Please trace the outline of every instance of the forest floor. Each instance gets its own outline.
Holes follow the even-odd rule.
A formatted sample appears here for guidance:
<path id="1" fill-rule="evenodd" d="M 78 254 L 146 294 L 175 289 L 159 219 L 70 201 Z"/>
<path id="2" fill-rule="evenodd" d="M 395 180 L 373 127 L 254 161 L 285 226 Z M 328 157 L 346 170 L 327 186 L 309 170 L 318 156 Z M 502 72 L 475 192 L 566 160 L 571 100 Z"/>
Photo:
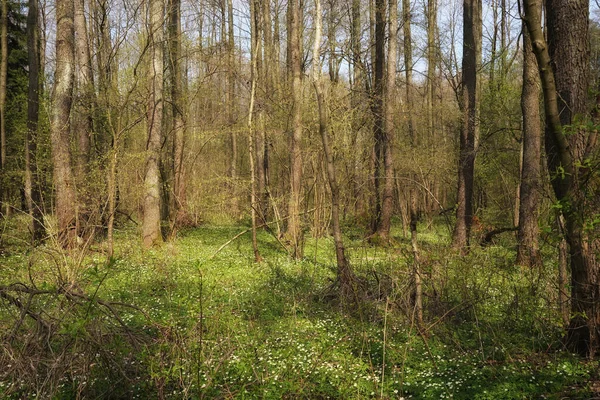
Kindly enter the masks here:
<path id="1" fill-rule="evenodd" d="M 332 238 L 306 238 L 304 261 L 291 261 L 278 241 L 266 231 L 259 232 L 259 247 L 265 262 L 254 264 L 249 232 L 218 251 L 219 247 L 248 227 L 206 225 L 179 233 L 178 238 L 154 250 L 142 251 L 135 225 L 117 230 L 115 258 L 107 262 L 101 244 L 92 244 L 86 252 L 67 255 L 48 244 L 34 249 L 26 246 L 24 221 L 16 219 L 4 227 L 0 274 L 0 398 L 131 398 L 350 399 L 376 398 L 393 399 L 532 399 L 593 398 L 598 379 L 598 362 L 586 362 L 562 349 L 553 243 L 546 243 L 544 267 L 532 271 L 514 266 L 514 238 L 510 233 L 491 246 L 473 249 L 469 255 L 462 258 L 449 252 L 445 225 L 421 226 L 420 244 L 425 288 L 425 322 L 419 335 L 410 306 L 410 243 L 396 226 L 394 245 L 386 247 L 371 247 L 358 229 L 347 227 L 345 240 L 351 265 L 369 287 L 369 295 L 360 307 L 342 309 L 328 294 L 336 273 Z"/>

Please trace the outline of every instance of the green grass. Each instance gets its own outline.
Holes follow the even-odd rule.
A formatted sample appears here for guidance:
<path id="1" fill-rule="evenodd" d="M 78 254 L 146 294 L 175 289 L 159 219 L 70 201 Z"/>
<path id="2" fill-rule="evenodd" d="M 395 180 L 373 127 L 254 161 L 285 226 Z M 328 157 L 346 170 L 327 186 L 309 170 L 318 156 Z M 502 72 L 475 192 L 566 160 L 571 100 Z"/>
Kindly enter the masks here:
<path id="1" fill-rule="evenodd" d="M 51 247 L 28 249 L 19 238 L 12 238 L 1 259 L 0 286 L 20 281 L 39 288 L 56 289 L 57 276 L 74 276 L 80 291 L 93 299 L 115 302 L 120 318 L 129 328 L 128 334 L 105 307 L 93 300 L 72 301 L 58 295 L 36 296 L 31 305 L 57 324 L 49 351 L 36 341 L 36 324 L 28 318 L 16 329 L 21 341 L 8 338 L 20 316 L 13 306 L 0 299 L 1 362 L 7 363 L 0 370 L 0 396 L 11 398 L 114 398 L 201 398 L 278 399 L 285 398 L 326 399 L 406 398 L 423 399 L 488 399 L 589 398 L 598 363 L 587 363 L 561 350 L 560 321 L 556 305 L 555 262 L 549 258 L 540 271 L 525 271 L 513 265 L 514 253 L 509 247 L 495 246 L 475 250 L 463 259 L 449 254 L 443 225 L 421 234 L 427 327 L 431 327 L 425 336 L 419 336 L 405 304 L 409 298 L 410 245 L 397 228 L 393 247 L 371 247 L 358 234 L 350 229 L 346 244 L 352 265 L 371 287 L 373 295 L 361 310 L 344 310 L 323 296 L 336 275 L 332 238 L 307 238 L 304 261 L 290 261 L 278 241 L 265 232 L 259 232 L 259 247 L 265 263 L 253 263 L 249 232 L 216 254 L 221 245 L 247 227 L 233 226 L 205 226 L 181 233 L 176 240 L 153 250 L 142 251 L 135 228 L 120 229 L 116 236 L 116 258 L 108 262 L 100 251 L 91 251 L 80 263 L 64 257 Z M 69 365 L 63 366 L 52 385 L 39 378 L 52 375 L 51 360 L 60 361 L 59 350 Z"/>

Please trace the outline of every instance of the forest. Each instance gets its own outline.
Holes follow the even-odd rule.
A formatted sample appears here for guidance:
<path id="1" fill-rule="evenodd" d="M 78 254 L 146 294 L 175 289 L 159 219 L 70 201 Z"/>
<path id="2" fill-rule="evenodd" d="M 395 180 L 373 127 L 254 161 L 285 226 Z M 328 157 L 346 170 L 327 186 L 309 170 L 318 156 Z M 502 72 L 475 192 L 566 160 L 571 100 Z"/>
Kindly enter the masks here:
<path id="1" fill-rule="evenodd" d="M 69 0 L 0 0 L 0 399 L 589 399 L 600 398 L 600 86 L 600 3 L 586 0 Z"/>

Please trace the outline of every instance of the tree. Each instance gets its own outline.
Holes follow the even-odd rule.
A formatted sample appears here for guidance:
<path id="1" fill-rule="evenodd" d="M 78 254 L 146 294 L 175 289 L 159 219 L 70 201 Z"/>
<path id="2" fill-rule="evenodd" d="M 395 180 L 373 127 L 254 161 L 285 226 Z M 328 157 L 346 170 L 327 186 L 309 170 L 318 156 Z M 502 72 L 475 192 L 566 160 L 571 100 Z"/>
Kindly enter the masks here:
<path id="1" fill-rule="evenodd" d="M 331 192 L 331 218 L 333 225 L 333 230 L 334 242 L 337 265 L 337 277 L 342 296 L 346 297 L 352 293 L 355 277 L 346 257 L 345 252 L 340 224 L 340 199 L 335 166 L 329 138 L 329 125 L 326 101 L 325 102 L 324 84 L 321 71 L 320 54 L 320 47 L 322 35 L 322 9 L 320 0 L 315 0 L 314 22 L 315 24 L 315 36 L 313 50 L 313 71 L 312 78 L 317 100 L 319 124 L 319 131 L 321 138 L 325 157 L 328 181 Z"/>
<path id="2" fill-rule="evenodd" d="M 413 153 L 417 150 L 417 145 L 418 141 L 416 129 L 416 123 L 414 119 L 414 104 L 412 70 L 413 66 L 412 51 L 411 15 L 410 4 L 410 0 L 403 0 L 402 7 L 404 42 L 405 75 L 406 83 L 406 111 L 408 115 L 407 121 L 410 145 L 410 148 Z M 421 326 L 423 317 L 422 306 L 422 286 L 419 262 L 417 230 L 417 226 L 419 218 L 418 211 L 418 192 L 416 182 L 418 178 L 416 172 L 412 178 L 414 184 L 410 187 L 409 202 L 411 245 L 413 253 L 413 278 L 415 286 L 414 291 L 414 304 L 417 323 Z"/>
<path id="3" fill-rule="evenodd" d="M 64 247 L 73 247 L 76 242 L 76 219 L 77 211 L 70 151 L 70 115 L 73 95 L 75 56 L 74 33 L 74 4 L 72 0 L 56 0 L 56 18 L 57 22 L 56 35 L 56 64 L 54 76 L 54 88 L 52 97 L 51 138 L 53 165 L 53 174 L 56 197 L 57 236 L 59 244 Z"/>
<path id="4" fill-rule="evenodd" d="M 8 50 L 8 0 L 2 0 L 0 14 L 0 170 L 2 175 L 6 175 L 6 159 L 7 155 L 6 126 L 6 107 L 8 60 L 9 51 Z M 2 188 L 0 188 L 0 200 L 3 204 L 0 205 L 5 208 L 7 215 L 10 209 L 8 202 L 8 191 L 6 186 L 6 182 L 2 182 Z"/>
<path id="5" fill-rule="evenodd" d="M 171 89 L 171 103 L 173 119 L 173 169 L 174 173 L 173 196 L 172 195 L 173 202 L 172 211 L 174 215 L 172 218 L 173 229 L 175 229 L 186 221 L 186 196 L 185 165 L 184 161 L 185 137 L 186 128 L 183 92 L 185 78 L 183 69 L 181 43 L 182 39 L 181 24 L 181 0 L 170 0 L 169 5 L 169 24 L 170 64 L 172 80 Z"/>
<path id="6" fill-rule="evenodd" d="M 565 232 L 571 260 L 571 316 L 565 339 L 569 349 L 585 356 L 594 357 L 600 348 L 600 257 L 600 234 L 598 225 L 591 222 L 598 211 L 598 176 L 592 165 L 597 162 L 598 141 L 596 131 L 587 127 L 583 122 L 587 115 L 587 102 L 589 55 L 587 50 L 589 15 L 589 2 L 585 0 L 550 0 L 547 4 L 547 43 L 541 25 L 541 8 L 539 0 L 524 0 L 525 18 L 535 53 L 543 89 L 546 120 L 545 139 L 547 160 L 552 186 L 565 222 Z"/>
<path id="7" fill-rule="evenodd" d="M 38 175 L 36 158 L 37 148 L 40 94 L 41 90 L 40 75 L 40 36 L 38 20 L 39 20 L 38 0 L 29 0 L 28 5 L 27 27 L 28 61 L 29 72 L 28 81 L 27 122 L 27 129 L 25 141 L 25 182 L 24 187 L 27 206 L 31 221 L 32 242 L 36 243 L 40 241 L 44 235 L 44 231 L 40 188 L 38 180 Z"/>
<path id="8" fill-rule="evenodd" d="M 374 211 L 371 224 L 373 233 L 377 233 L 381 224 L 382 204 L 381 193 L 383 177 L 383 158 L 385 135 L 384 100 L 385 88 L 385 19 L 386 9 L 385 0 L 375 0 L 374 8 L 375 19 L 374 36 L 374 58 L 372 61 L 374 70 L 371 106 L 373 117 L 374 153 L 374 190 L 373 197 Z"/>
<path id="9" fill-rule="evenodd" d="M 302 110 L 302 83 L 301 52 L 300 45 L 301 37 L 300 0 L 289 0 L 288 5 L 289 53 L 289 62 L 291 76 L 292 104 L 291 116 L 292 122 L 290 140 L 290 189 L 288 207 L 287 235 L 292 247 L 292 255 L 296 260 L 303 257 L 302 229 L 300 215 L 300 210 L 302 171 L 302 152 L 301 145 L 303 125 L 301 116 Z"/>
<path id="10" fill-rule="evenodd" d="M 518 224 L 517 249 L 517 263 L 521 265 L 533 266 L 539 264 L 538 236 L 539 232 L 538 223 L 539 191 L 541 156 L 541 125 L 539 103 L 540 86 L 536 60 L 531 41 L 525 22 L 523 22 L 523 83 L 521 99 L 521 106 L 523 117 L 523 126 L 522 147 L 523 151 L 520 188 L 520 197 Z"/>
<path id="11" fill-rule="evenodd" d="M 164 85 L 163 78 L 163 40 L 164 0 L 149 0 L 150 20 L 148 24 L 148 36 L 150 56 L 149 86 L 150 90 L 147 109 L 147 131 L 148 139 L 146 147 L 146 164 L 145 168 L 142 235 L 143 245 L 147 248 L 162 241 L 161 230 L 161 191 L 160 168 L 160 154 L 163 138 L 163 129 L 162 125 L 164 101 L 163 96 Z"/>
<path id="12" fill-rule="evenodd" d="M 479 118 L 479 68 L 481 61 L 482 13 L 482 5 L 481 0 L 463 0 L 463 47 L 462 70 L 462 93 L 461 97 L 462 119 L 458 166 L 458 181 L 456 219 L 452 240 L 452 247 L 464 251 L 469 244 L 469 239 L 473 215 L 473 206 L 472 202 L 473 192 L 475 155 L 476 151 L 475 144 L 478 136 Z"/>

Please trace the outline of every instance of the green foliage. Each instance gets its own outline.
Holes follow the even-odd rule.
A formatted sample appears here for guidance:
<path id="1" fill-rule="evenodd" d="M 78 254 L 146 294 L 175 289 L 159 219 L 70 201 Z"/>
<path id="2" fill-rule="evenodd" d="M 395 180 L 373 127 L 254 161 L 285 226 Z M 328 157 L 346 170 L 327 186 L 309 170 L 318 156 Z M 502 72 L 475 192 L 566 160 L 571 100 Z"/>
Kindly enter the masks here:
<path id="1" fill-rule="evenodd" d="M 514 254 L 510 247 L 496 246 L 475 250 L 462 259 L 448 254 L 445 227 L 436 224 L 420 235 L 426 299 L 425 307 L 426 335 L 421 336 L 403 305 L 409 290 L 410 243 L 398 235 L 392 247 L 378 248 L 357 237 L 346 242 L 353 267 L 375 293 L 366 312 L 349 315 L 324 299 L 336 272 L 331 238 L 307 239 L 304 261 L 292 262 L 275 238 L 260 230 L 259 243 L 265 263 L 253 263 L 249 232 L 217 253 L 218 248 L 245 227 L 209 226 L 183 232 L 178 239 L 159 248 L 141 251 L 135 229 L 127 228 L 116 232 L 117 257 L 106 261 L 101 253 L 90 252 L 81 263 L 67 266 L 77 271 L 78 292 L 87 295 L 75 304 L 59 292 L 55 276 L 64 265 L 57 265 L 56 251 L 44 246 L 25 254 L 19 241 L 12 244 L 13 253 L 1 258 L 0 288 L 17 281 L 34 283 L 37 289 L 57 293 L 48 297 L 35 297 L 47 317 L 57 316 L 56 335 L 50 336 L 52 349 L 68 361 L 59 375 L 51 375 L 45 363 L 36 363 L 35 375 L 29 375 L 14 363 L 0 372 L 0 396 L 6 398 L 41 397 L 69 398 L 228 398 L 251 399 L 312 398 L 363 399 L 369 398 L 462 399 L 588 398 L 597 363 L 588 363 L 561 351 L 560 319 L 556 305 L 554 265 L 549 256 L 541 270 L 524 270 L 513 264 Z M 3 338 L 14 326 L 14 309 L 2 300 L 0 323 Z M 101 302 L 112 302 L 127 329 L 117 323 Z M 1 361 L 20 346 L 3 339 Z M 36 327 L 28 318 L 18 332 L 25 339 Z M 54 387 L 42 387 L 33 376 L 56 378 Z M 20 357 L 41 357 L 30 348 Z M 127 303 L 138 308 L 118 306 Z"/>

